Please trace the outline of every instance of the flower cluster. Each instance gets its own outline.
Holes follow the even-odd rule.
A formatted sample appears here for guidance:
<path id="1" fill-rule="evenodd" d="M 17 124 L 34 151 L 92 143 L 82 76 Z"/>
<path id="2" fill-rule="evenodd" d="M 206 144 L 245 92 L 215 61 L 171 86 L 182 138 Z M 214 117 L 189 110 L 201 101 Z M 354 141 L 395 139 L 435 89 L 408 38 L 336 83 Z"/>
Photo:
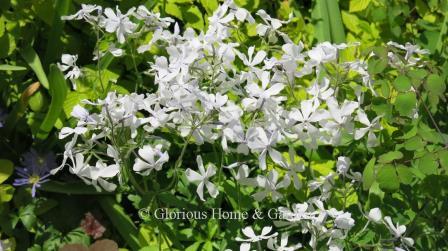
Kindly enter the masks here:
<path id="1" fill-rule="evenodd" d="M 330 250 L 341 250 L 343 241 L 355 223 L 350 212 L 324 208 L 333 191 L 337 179 L 361 182 L 361 174 L 350 169 L 351 159 L 341 155 L 337 160 L 336 171 L 317 177 L 302 174 L 311 171 L 298 156 L 294 146 L 299 145 L 312 152 L 320 146 L 337 146 L 350 142 L 363 141 L 368 149 L 380 144 L 377 134 L 382 130 L 382 114 L 377 114 L 365 101 L 365 97 L 375 96 L 374 79 L 369 73 L 366 60 L 346 61 L 342 55 L 349 49 L 355 49 L 359 44 L 332 44 L 326 41 L 308 49 L 300 42 L 295 42 L 280 30 L 287 22 L 270 17 L 263 9 L 254 16 L 231 1 L 225 1 L 209 19 L 208 30 L 198 33 L 189 27 L 182 33 L 174 20 L 149 11 L 143 6 L 130 9 L 124 14 L 119 10 L 84 4 L 80 11 L 63 19 L 84 20 L 103 32 L 114 34 L 118 45 L 126 43 L 128 38 L 136 40 L 151 31 L 151 39 L 137 48 L 138 53 L 145 53 L 155 46 L 167 52 L 163 55 L 154 55 L 147 73 L 153 76 L 156 92 L 143 94 L 118 94 L 111 91 L 106 98 L 95 101 L 83 100 L 83 106 L 77 104 L 71 115 L 78 120 L 74 128 L 64 127 L 60 133 L 60 138 L 72 137 L 65 147 L 63 163 L 53 174 L 68 164 L 70 172 L 98 188 L 113 192 L 117 187 L 116 178 L 122 184 L 132 175 L 131 171 L 145 176 L 169 167 L 169 143 L 156 133 L 162 130 L 167 130 L 185 139 L 185 144 L 220 143 L 223 153 L 230 155 L 239 155 L 253 158 L 255 162 L 226 163 L 226 168 L 234 174 L 236 182 L 243 186 L 254 188 L 253 197 L 258 201 L 269 200 L 282 202 L 285 189 L 303 190 L 303 183 L 316 195 L 306 202 L 293 204 L 291 209 L 281 206 L 280 211 L 289 216 L 285 224 L 311 235 L 309 245 L 315 249 L 324 239 Z M 175 171 L 186 176 L 188 181 L 197 184 L 197 195 L 205 201 L 204 186 L 213 199 L 219 195 L 219 184 L 212 183 L 218 167 L 211 163 L 204 167 L 202 156 L 197 156 L 198 172 L 188 168 L 182 173 L 176 160 Z M 250 243 L 271 238 L 267 246 L 273 250 L 295 250 L 303 244 L 296 244 L 290 249 L 286 248 L 288 236 L 282 234 L 280 247 L 274 239 L 278 234 L 268 235 L 271 229 L 264 229 L 258 237 L 250 227 L 242 231 L 249 239 L 242 239 L 241 250 L 249 250 Z M 419 65 L 420 54 L 427 53 L 411 45 L 402 46 L 390 43 L 396 49 L 405 50 L 406 56 L 398 56 L 401 51 L 389 52 L 389 65 L 397 68 L 407 65 Z M 236 41 L 234 35 L 243 24 L 255 22 L 261 20 L 255 30 L 265 46 L 247 46 Z M 63 56 L 62 70 L 73 68 L 65 77 L 70 78 L 80 76 L 75 67 L 76 56 Z M 394 226 L 386 216 L 384 221 L 397 239 L 402 237 L 403 226 Z M 114 56 L 120 56 L 124 53 L 113 44 L 108 51 Z M 405 246 L 412 246 L 412 241 L 404 238 Z M 102 54 L 97 52 L 95 60 L 99 60 Z M 283 153 L 285 146 L 289 151 Z"/>

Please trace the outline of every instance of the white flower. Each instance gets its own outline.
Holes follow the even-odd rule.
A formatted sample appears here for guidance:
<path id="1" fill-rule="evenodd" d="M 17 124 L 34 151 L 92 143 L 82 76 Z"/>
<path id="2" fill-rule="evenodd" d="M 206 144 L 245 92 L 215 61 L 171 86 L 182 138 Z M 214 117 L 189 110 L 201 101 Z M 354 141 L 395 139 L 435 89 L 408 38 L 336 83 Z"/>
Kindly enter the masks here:
<path id="1" fill-rule="evenodd" d="M 285 160 L 282 157 L 282 161 L 280 162 L 280 166 L 281 166 L 286 169 L 287 169 L 287 174 L 293 181 L 294 187 L 298 190 L 300 189 L 302 185 L 297 173 L 299 172 L 303 172 L 305 170 L 304 166 L 303 161 L 296 161 L 295 158 L 296 154 L 294 148 L 290 146 L 289 151 L 289 163 Z"/>
<path id="2" fill-rule="evenodd" d="M 297 62 L 303 62 L 305 57 L 303 53 L 302 53 L 304 46 L 302 42 L 300 42 L 297 45 L 293 43 L 287 43 L 282 46 L 282 50 L 284 53 L 282 56 L 282 62 L 284 66 L 287 71 L 296 71 L 297 66 Z"/>
<path id="3" fill-rule="evenodd" d="M 394 236 L 396 238 L 400 238 L 406 231 L 406 226 L 402 225 L 400 225 L 397 223 L 395 227 L 390 217 L 389 216 L 385 216 L 384 218 L 385 224 L 389 229 Z"/>
<path id="4" fill-rule="evenodd" d="M 279 29 L 282 25 L 287 23 L 291 20 L 292 16 L 292 13 L 290 13 L 289 20 L 285 21 L 282 21 L 278 19 L 273 18 L 268 15 L 265 10 L 262 9 L 258 10 L 256 14 L 261 17 L 264 23 L 265 24 L 258 24 L 256 28 L 257 34 L 260 36 L 267 36 L 270 43 L 275 43 L 279 40 L 276 37 L 281 36 L 285 42 L 291 43 L 292 42 L 290 38 L 284 33 L 279 31 Z"/>
<path id="5" fill-rule="evenodd" d="M 101 13 L 102 12 L 102 8 L 101 6 L 86 4 L 81 4 L 81 8 L 79 11 L 72 15 L 66 16 L 62 16 L 61 19 L 64 20 L 79 20 L 83 19 L 87 21 L 88 22 L 92 22 L 97 20 L 97 16 L 95 16 L 91 15 L 92 12 L 97 11 L 97 13 Z"/>
<path id="6" fill-rule="evenodd" d="M 337 215 L 334 221 L 337 228 L 345 230 L 349 230 L 353 227 L 355 222 L 351 217 L 351 213 L 346 212 L 341 214 Z"/>
<path id="7" fill-rule="evenodd" d="M 263 228 L 260 235 L 256 235 L 252 227 L 250 226 L 243 228 L 242 230 L 243 234 L 248 238 L 244 239 L 237 236 L 236 241 L 243 242 L 240 247 L 240 251 L 249 251 L 251 243 L 257 242 L 274 237 L 278 235 L 278 233 L 276 232 L 272 234 L 269 234 L 273 228 L 270 226 L 263 227 Z"/>
<path id="8" fill-rule="evenodd" d="M 406 226 L 402 225 L 401 225 L 398 223 L 396 223 L 395 227 L 390 217 L 389 216 L 385 216 L 384 219 L 386 227 L 387 227 L 394 236 L 396 238 L 401 240 L 401 242 L 407 246 L 411 247 L 414 245 L 414 241 L 412 238 L 408 237 L 404 237 L 404 233 L 406 232 Z"/>
<path id="9" fill-rule="evenodd" d="M 271 238 L 269 239 L 267 243 L 267 247 L 272 250 L 279 251 L 292 251 L 300 249 L 302 246 L 302 244 L 300 243 L 293 245 L 288 247 L 288 241 L 289 235 L 286 233 L 282 233 L 280 241 L 280 245 L 277 244 L 277 237 Z"/>
<path id="10" fill-rule="evenodd" d="M 363 137 L 367 132 L 368 134 L 367 145 L 368 147 L 372 147 L 376 146 L 380 143 L 379 142 L 374 132 L 374 130 L 379 130 L 381 129 L 381 125 L 379 124 L 379 120 L 382 116 L 379 116 L 370 121 L 364 111 L 360 109 L 358 109 L 356 120 L 368 127 L 357 129 L 355 131 L 355 139 L 358 140 Z"/>
<path id="11" fill-rule="evenodd" d="M 117 186 L 114 184 L 105 180 L 108 178 L 112 178 L 116 176 L 119 172 L 119 166 L 115 164 L 111 165 L 108 165 L 98 160 L 95 166 L 96 167 L 90 167 L 90 171 L 89 169 L 90 175 L 83 176 L 89 178 L 90 178 L 92 183 L 97 189 L 98 191 L 100 186 L 107 191 L 111 192 L 115 190 Z"/>
<path id="12" fill-rule="evenodd" d="M 404 59 L 411 65 L 415 65 L 420 59 L 414 57 L 413 55 L 416 54 L 421 54 L 421 55 L 425 54 L 429 54 L 429 51 L 426 49 L 419 49 L 421 48 L 417 45 L 410 44 L 408 41 L 405 45 L 402 45 L 392 41 L 390 41 L 386 44 L 392 46 L 393 46 L 402 50 L 405 50 L 406 52 Z"/>
<path id="13" fill-rule="evenodd" d="M 164 163 L 168 162 L 169 156 L 167 152 L 162 152 L 162 146 L 163 145 L 159 144 L 154 147 L 150 145 L 146 145 L 142 148 L 138 150 L 138 155 L 135 162 L 133 166 L 133 170 L 143 175 L 149 175 L 152 170 L 160 171 Z"/>
<path id="14" fill-rule="evenodd" d="M 340 107 L 337 101 L 334 97 L 330 97 L 327 101 L 327 105 L 330 113 L 332 117 L 337 123 L 342 125 L 343 124 L 347 122 L 353 112 L 359 107 L 359 103 L 352 101 L 345 100 L 343 104 Z"/>
<path id="15" fill-rule="evenodd" d="M 343 251 L 344 249 L 343 250 L 343 245 L 341 244 L 332 242 L 332 244 L 331 242 L 328 248 L 330 248 L 327 250 L 332 251 Z"/>
<path id="16" fill-rule="evenodd" d="M 268 152 L 272 160 L 277 163 L 281 163 L 282 159 L 281 153 L 274 149 L 273 147 L 276 143 L 278 139 L 278 132 L 276 131 L 272 132 L 269 137 L 264 129 L 260 127 L 254 128 L 249 128 L 247 132 L 247 144 L 250 149 L 260 152 L 258 159 L 259 160 L 260 168 L 265 171 L 266 167 L 266 157 Z"/>
<path id="17" fill-rule="evenodd" d="M 60 132 L 59 135 L 59 139 L 63 139 L 67 137 L 68 136 L 73 135 L 71 134 L 81 135 L 87 132 L 88 130 L 87 128 L 83 127 L 78 127 L 78 126 L 74 128 L 67 127 L 63 127 Z"/>
<path id="18" fill-rule="evenodd" d="M 336 164 L 337 170 L 337 172 L 344 175 L 347 174 L 348 171 L 351 164 L 351 162 L 350 158 L 343 156 L 339 156 Z"/>
<path id="19" fill-rule="evenodd" d="M 224 166 L 224 168 L 231 169 L 233 169 L 239 166 L 237 173 L 234 175 L 237 182 L 243 185 L 247 185 L 254 186 L 255 184 L 254 180 L 252 178 L 248 178 L 249 176 L 249 168 L 246 164 L 242 164 L 238 162 L 235 163 L 228 166 Z"/>
<path id="20" fill-rule="evenodd" d="M 63 72 L 65 73 L 65 79 L 69 79 L 71 80 L 78 79 L 81 75 L 81 71 L 80 69 L 76 64 L 78 57 L 77 55 L 63 54 L 62 53 L 61 60 L 61 64 L 59 63 L 57 64 L 59 69 Z M 76 86 L 73 81 L 72 81 L 74 89 L 76 90 Z"/>
<path id="21" fill-rule="evenodd" d="M 111 8 L 107 8 L 104 10 L 104 14 L 106 17 L 102 22 L 102 24 L 105 28 L 107 32 L 111 33 L 115 32 L 119 43 L 125 43 L 125 35 L 133 33 L 137 26 L 137 25 L 130 21 L 129 16 L 134 13 L 135 8 L 129 9 L 127 13 L 123 15 L 117 5 L 116 11 L 116 15 Z"/>
<path id="22" fill-rule="evenodd" d="M 307 131 L 308 132 L 313 132 L 318 130 L 312 123 L 321 121 L 325 119 L 328 119 L 330 115 L 327 111 L 318 108 L 318 104 L 312 100 L 305 100 L 300 102 L 300 110 L 295 108 L 292 109 L 288 116 L 290 120 L 300 122 L 296 127 L 299 132 Z"/>
<path id="23" fill-rule="evenodd" d="M 307 212 L 309 207 L 308 203 L 304 202 L 305 203 L 297 203 L 292 205 L 292 210 L 287 209 L 289 208 L 284 207 L 280 207 L 278 210 L 281 214 L 284 219 L 290 222 L 299 222 L 303 220 L 303 219 L 307 219 L 315 213 L 309 213 Z"/>
<path id="24" fill-rule="evenodd" d="M 97 161 L 95 166 L 91 166 L 84 161 L 84 157 L 81 153 L 77 153 L 72 161 L 72 165 L 69 172 L 71 172 L 79 177 L 87 184 L 92 184 L 99 192 L 102 188 L 105 190 L 111 192 L 115 190 L 117 186 L 113 183 L 107 181 L 107 179 L 115 177 L 119 172 L 119 166 L 115 164 L 108 165 L 101 161 Z"/>
<path id="25" fill-rule="evenodd" d="M 261 201 L 265 199 L 268 195 L 271 195 L 273 201 L 277 201 L 279 199 L 283 197 L 283 195 L 279 192 L 276 190 L 283 188 L 287 188 L 290 184 L 291 182 L 289 176 L 284 176 L 282 181 L 279 182 L 279 176 L 278 172 L 274 169 L 269 172 L 267 176 L 258 176 L 255 181 L 257 186 L 263 189 L 263 190 L 253 194 L 253 196 L 257 201 Z"/>
<path id="26" fill-rule="evenodd" d="M 172 18 L 168 17 L 161 18 L 159 13 L 154 13 L 149 11 L 144 5 L 140 5 L 137 9 L 135 16 L 137 18 L 141 20 L 144 20 L 145 22 L 146 27 L 151 29 L 158 28 L 168 28 L 174 21 Z"/>
<path id="27" fill-rule="evenodd" d="M 319 100 L 324 100 L 324 101 L 331 97 L 334 93 L 334 89 L 330 87 L 330 80 L 324 76 L 321 81 L 314 81 L 313 85 L 307 89 L 307 92 L 313 96 L 313 101 L 318 103 L 319 104 L 320 104 Z"/>
<path id="28" fill-rule="evenodd" d="M 309 58 L 311 59 L 314 65 L 316 65 L 327 62 L 336 60 L 337 56 L 337 47 L 328 42 L 324 42 L 319 44 L 310 50 L 308 53 Z"/>
<path id="29" fill-rule="evenodd" d="M 382 218 L 382 214 L 380 209 L 378 208 L 374 208 L 370 210 L 367 216 L 367 218 L 371 221 L 375 223 L 379 223 L 380 222 Z"/>
<path id="30" fill-rule="evenodd" d="M 117 48 L 115 44 L 113 43 L 109 44 L 109 46 L 108 51 L 115 57 L 122 57 L 120 56 L 124 55 L 124 50 L 120 48 Z"/>
<path id="31" fill-rule="evenodd" d="M 212 28 L 219 28 L 226 25 L 234 19 L 234 13 L 231 13 L 227 14 L 228 12 L 228 7 L 225 3 L 224 5 L 221 5 L 213 14 L 213 15 L 208 18 L 209 22 L 209 24 Z"/>
<path id="32" fill-rule="evenodd" d="M 247 56 L 244 54 L 238 52 L 237 54 L 246 66 L 250 67 L 254 67 L 262 62 L 264 58 L 265 58 L 267 54 L 266 52 L 262 50 L 257 52 L 255 56 L 253 56 L 255 49 L 254 45 L 248 48 L 248 56 Z"/>
<path id="33" fill-rule="evenodd" d="M 188 181 L 197 183 L 198 182 L 199 182 L 198 187 L 196 191 L 202 201 L 205 201 L 203 194 L 204 194 L 204 186 L 206 186 L 208 193 L 214 198 L 216 198 L 219 193 L 218 189 L 217 188 L 213 183 L 209 181 L 211 177 L 213 177 L 216 173 L 216 169 L 214 165 L 210 163 L 207 165 L 207 169 L 206 171 L 203 164 L 202 157 L 198 155 L 196 160 L 198 165 L 199 173 L 188 168 L 186 169 L 185 173 L 187 177 Z"/>
<path id="34" fill-rule="evenodd" d="M 268 85 L 272 83 L 269 72 L 265 71 L 261 72 L 259 71 L 255 73 L 258 75 L 261 80 L 261 87 L 255 83 L 251 83 L 246 86 L 246 89 L 250 97 L 244 98 L 242 101 L 242 105 L 245 110 L 250 111 L 255 111 L 261 107 L 269 109 L 274 109 L 280 101 L 285 99 L 282 97 L 275 97 L 284 89 L 284 84 L 280 83 L 273 83 L 268 89 Z"/>

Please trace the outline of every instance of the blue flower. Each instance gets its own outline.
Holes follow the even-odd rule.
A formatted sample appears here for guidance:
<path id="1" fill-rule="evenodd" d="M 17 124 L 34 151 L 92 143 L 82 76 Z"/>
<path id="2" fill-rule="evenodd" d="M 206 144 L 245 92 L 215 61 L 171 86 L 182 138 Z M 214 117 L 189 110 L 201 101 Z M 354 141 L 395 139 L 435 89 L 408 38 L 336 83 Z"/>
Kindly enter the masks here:
<path id="1" fill-rule="evenodd" d="M 38 154 L 36 150 L 32 149 L 21 156 L 23 157 L 22 162 L 21 160 L 22 167 L 16 167 L 16 173 L 20 178 L 15 179 L 13 185 L 16 186 L 20 186 L 31 185 L 32 187 L 31 194 L 32 192 L 32 197 L 35 197 L 36 191 L 42 184 L 49 181 L 50 171 L 51 170 L 57 167 L 55 155 L 51 152 L 44 155 Z"/>

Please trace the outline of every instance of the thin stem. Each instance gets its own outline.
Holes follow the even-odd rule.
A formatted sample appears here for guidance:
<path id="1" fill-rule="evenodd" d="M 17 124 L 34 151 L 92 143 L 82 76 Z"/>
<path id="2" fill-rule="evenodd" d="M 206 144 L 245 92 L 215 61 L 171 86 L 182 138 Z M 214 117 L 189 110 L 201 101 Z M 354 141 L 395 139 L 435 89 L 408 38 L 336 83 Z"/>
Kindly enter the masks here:
<path id="1" fill-rule="evenodd" d="M 97 60 L 97 64 L 98 76 L 102 91 L 102 94 L 105 95 L 105 91 L 102 79 L 102 73 L 100 65 L 100 60 L 101 58 L 99 46 L 100 39 L 99 34 L 99 29 L 96 29 L 96 48 Z M 96 85 L 94 85 L 94 90 L 95 92 Z"/>
<path id="2" fill-rule="evenodd" d="M 260 241 L 258 241 L 257 244 L 257 249 L 260 251 L 264 250 L 262 249 Z"/>

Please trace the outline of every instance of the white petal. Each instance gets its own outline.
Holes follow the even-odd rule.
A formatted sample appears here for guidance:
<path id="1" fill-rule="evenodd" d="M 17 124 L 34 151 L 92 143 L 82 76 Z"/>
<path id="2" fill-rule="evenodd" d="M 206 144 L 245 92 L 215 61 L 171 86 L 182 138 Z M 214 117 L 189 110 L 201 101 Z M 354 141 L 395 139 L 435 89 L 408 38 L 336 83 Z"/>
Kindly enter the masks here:
<path id="1" fill-rule="evenodd" d="M 252 227 L 248 226 L 249 227 L 244 227 L 246 228 L 242 229 L 243 234 L 248 237 L 251 238 L 255 238 L 256 236 L 255 232 L 254 232 Z"/>
<path id="2" fill-rule="evenodd" d="M 217 188 L 213 183 L 209 182 L 208 182 L 204 185 L 206 185 L 208 191 L 211 196 L 211 197 L 216 198 L 219 193 L 218 189 Z"/>
<path id="3" fill-rule="evenodd" d="M 195 171 L 194 171 L 189 168 L 187 168 L 185 172 L 185 174 L 189 182 L 193 182 L 202 181 L 204 179 L 203 176 Z"/>
<path id="4" fill-rule="evenodd" d="M 200 182 L 198 185 L 198 186 L 196 191 L 199 197 L 202 201 L 205 201 L 203 197 L 204 183 L 205 182 Z"/>
<path id="5" fill-rule="evenodd" d="M 251 63 L 252 66 L 259 65 L 257 64 L 261 63 L 266 56 L 267 55 L 265 51 L 259 51 L 254 58 Z"/>

